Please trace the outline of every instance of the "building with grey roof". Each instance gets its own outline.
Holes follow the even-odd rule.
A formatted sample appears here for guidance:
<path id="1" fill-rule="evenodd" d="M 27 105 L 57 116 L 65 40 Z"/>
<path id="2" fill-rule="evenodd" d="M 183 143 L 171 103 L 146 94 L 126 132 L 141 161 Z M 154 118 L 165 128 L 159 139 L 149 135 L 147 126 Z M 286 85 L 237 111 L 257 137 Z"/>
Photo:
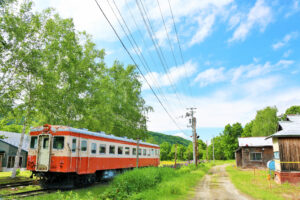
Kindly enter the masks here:
<path id="1" fill-rule="evenodd" d="M 0 140 L 0 171 L 11 171 L 14 165 L 15 158 L 18 148 L 21 136 L 21 134 L 19 133 L 8 132 L 4 131 L 0 131 L 0 135 L 2 135 L 6 138 Z M 21 154 L 20 159 L 19 166 L 22 170 L 26 168 L 27 158 L 29 146 L 30 138 L 28 135 L 24 135 L 24 137 Z"/>

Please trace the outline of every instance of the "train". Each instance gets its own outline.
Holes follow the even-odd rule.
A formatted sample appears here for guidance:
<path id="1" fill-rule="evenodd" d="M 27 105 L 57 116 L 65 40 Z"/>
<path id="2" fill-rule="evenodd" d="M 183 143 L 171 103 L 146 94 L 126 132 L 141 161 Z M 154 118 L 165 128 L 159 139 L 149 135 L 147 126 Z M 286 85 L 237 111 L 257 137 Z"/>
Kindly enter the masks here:
<path id="1" fill-rule="evenodd" d="M 112 135 L 108 135 L 102 132 L 94 132 L 83 129 L 73 128 L 68 126 L 52 125 L 46 124 L 43 126 L 30 129 L 30 145 L 28 153 L 27 165 L 27 169 L 39 178 L 40 185 L 44 188 L 70 188 L 84 186 L 101 180 L 105 172 L 110 170 L 121 171 L 125 169 L 131 169 L 136 167 L 138 162 L 138 167 L 158 166 L 160 161 L 160 148 L 158 145 L 134 140 L 123 137 L 119 137 Z"/>

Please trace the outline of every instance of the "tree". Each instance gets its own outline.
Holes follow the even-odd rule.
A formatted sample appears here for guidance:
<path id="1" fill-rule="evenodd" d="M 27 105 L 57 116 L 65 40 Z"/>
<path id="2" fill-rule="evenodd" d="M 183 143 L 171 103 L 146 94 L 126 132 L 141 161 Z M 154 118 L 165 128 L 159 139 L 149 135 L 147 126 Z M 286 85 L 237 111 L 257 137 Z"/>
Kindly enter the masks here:
<path id="1" fill-rule="evenodd" d="M 251 137 L 252 135 L 253 119 L 252 121 L 246 124 L 244 128 L 241 136 L 244 137 Z"/>
<path id="2" fill-rule="evenodd" d="M 186 149 L 185 153 L 184 154 L 185 159 L 188 160 L 193 160 L 193 145 L 191 142 Z"/>
<path id="3" fill-rule="evenodd" d="M 268 136 L 275 133 L 277 129 L 278 118 L 277 117 L 277 108 L 275 107 L 265 107 L 267 108 L 257 111 L 257 113 L 255 118 L 253 121 L 252 131 L 252 136 Z"/>
<path id="4" fill-rule="evenodd" d="M 170 143 L 166 142 L 165 142 L 161 144 L 160 147 L 160 159 L 163 160 L 169 160 L 170 158 L 171 147 Z"/>
<path id="5" fill-rule="evenodd" d="M 282 118 L 282 120 L 286 120 L 287 119 L 287 115 L 296 114 L 298 114 L 299 116 L 300 112 L 300 106 L 299 106 L 296 105 L 292 106 L 287 109 L 286 110 Z"/>

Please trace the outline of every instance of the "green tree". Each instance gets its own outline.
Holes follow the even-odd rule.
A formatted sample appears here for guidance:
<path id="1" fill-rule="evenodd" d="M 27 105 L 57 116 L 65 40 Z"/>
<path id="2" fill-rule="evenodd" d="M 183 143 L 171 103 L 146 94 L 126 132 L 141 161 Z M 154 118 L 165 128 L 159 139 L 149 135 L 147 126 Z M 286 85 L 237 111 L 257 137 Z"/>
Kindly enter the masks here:
<path id="1" fill-rule="evenodd" d="M 277 108 L 275 107 L 267 107 L 263 109 L 258 111 L 257 112 L 255 119 L 253 121 L 252 131 L 252 136 L 268 136 L 276 132 L 277 128 L 278 119 L 276 113 L 277 115 Z"/>
<path id="2" fill-rule="evenodd" d="M 286 120 L 287 119 L 287 115 L 296 114 L 300 114 L 300 106 L 295 105 L 293 106 L 292 106 L 287 109 L 286 110 L 282 118 L 282 120 Z"/>
<path id="3" fill-rule="evenodd" d="M 163 160 L 169 160 L 170 158 L 171 147 L 170 143 L 166 142 L 165 142 L 161 144 L 160 147 L 160 159 Z"/>
<path id="4" fill-rule="evenodd" d="M 244 137 L 251 137 L 252 135 L 253 119 L 252 121 L 246 124 L 244 128 L 241 136 Z"/>
<path id="5" fill-rule="evenodd" d="M 185 153 L 184 154 L 184 158 L 187 160 L 193 160 L 193 145 L 191 142 L 186 149 Z"/>

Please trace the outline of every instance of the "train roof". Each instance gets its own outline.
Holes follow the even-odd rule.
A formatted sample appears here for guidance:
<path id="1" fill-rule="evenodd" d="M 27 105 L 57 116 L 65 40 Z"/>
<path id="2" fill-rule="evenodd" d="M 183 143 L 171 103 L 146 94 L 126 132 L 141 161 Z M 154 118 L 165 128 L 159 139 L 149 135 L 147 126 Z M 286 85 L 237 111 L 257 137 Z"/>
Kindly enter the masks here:
<path id="1" fill-rule="evenodd" d="M 133 139 L 131 139 L 124 137 L 118 137 L 113 135 L 109 135 L 103 132 L 95 132 L 89 131 L 86 129 L 82 129 L 74 128 L 66 126 L 58 125 L 51 125 L 51 130 L 52 132 L 65 131 L 72 132 L 89 135 L 94 136 L 111 139 L 128 142 L 135 143 L 137 143 L 137 141 Z M 40 131 L 41 131 L 45 128 L 42 126 L 39 127 L 31 128 L 31 132 Z M 138 143 L 141 144 L 148 145 L 150 146 L 159 147 L 159 145 L 143 142 L 142 141 Z"/>

